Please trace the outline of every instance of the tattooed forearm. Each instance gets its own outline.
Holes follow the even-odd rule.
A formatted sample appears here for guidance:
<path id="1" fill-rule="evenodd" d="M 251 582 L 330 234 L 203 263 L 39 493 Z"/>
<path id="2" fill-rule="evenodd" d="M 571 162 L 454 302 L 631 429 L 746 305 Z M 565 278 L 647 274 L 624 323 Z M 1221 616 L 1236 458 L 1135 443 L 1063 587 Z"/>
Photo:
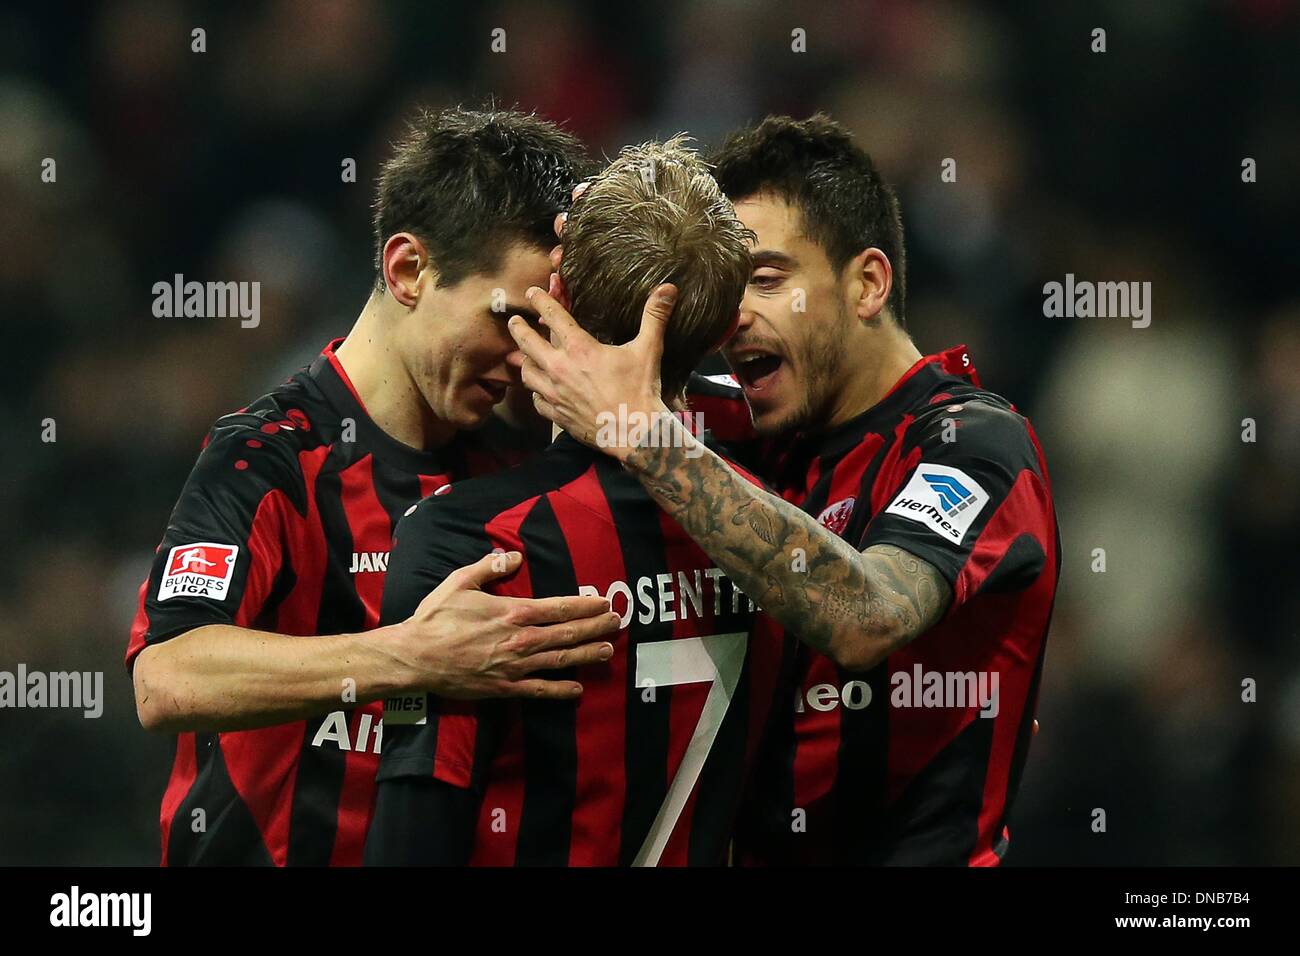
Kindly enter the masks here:
<path id="1" fill-rule="evenodd" d="M 755 499 L 741 505 L 731 520 L 733 525 L 746 525 L 768 545 L 775 545 L 779 543 L 779 532 L 773 514 L 764 511 L 761 503 Z"/>
<path id="2" fill-rule="evenodd" d="M 951 588 L 946 579 L 932 565 L 903 549 L 892 545 L 873 545 L 860 556 L 867 568 L 867 577 L 872 583 L 873 601 L 880 615 L 893 618 L 897 623 L 896 630 L 910 638 L 925 632 L 935 625 L 946 611 L 952 599 Z"/>
<path id="3" fill-rule="evenodd" d="M 729 577 L 765 611 L 805 642 L 850 669 L 868 668 L 935 624 L 946 610 L 952 598 L 950 585 L 933 566 L 897 546 L 874 546 L 861 553 L 793 505 L 747 481 L 682 430 L 678 447 L 668 442 L 635 448 L 625 462 L 659 504 L 670 513 Z"/>

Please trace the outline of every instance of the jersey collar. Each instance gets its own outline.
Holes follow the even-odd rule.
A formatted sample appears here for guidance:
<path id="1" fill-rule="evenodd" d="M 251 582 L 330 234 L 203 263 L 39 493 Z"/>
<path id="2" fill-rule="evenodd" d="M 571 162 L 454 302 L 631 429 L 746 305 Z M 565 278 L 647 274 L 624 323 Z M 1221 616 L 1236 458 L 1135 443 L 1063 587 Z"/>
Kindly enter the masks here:
<path id="1" fill-rule="evenodd" d="M 314 380 L 341 418 L 351 418 L 356 422 L 357 443 L 362 451 L 370 451 L 378 457 L 412 474 L 432 474 L 441 471 L 446 457 L 442 450 L 426 451 L 412 447 L 392 437 L 371 419 L 360 396 L 337 357 L 336 349 L 345 339 L 339 338 L 329 342 L 308 369 L 308 375 Z"/>
<path id="2" fill-rule="evenodd" d="M 808 441 L 819 455 L 828 455 L 856 444 L 865 433 L 886 427 L 915 405 L 944 378 L 965 380 L 978 387 L 982 387 L 966 345 L 958 345 L 943 351 L 921 357 L 909 368 L 877 403 L 855 417 L 824 431 L 800 436 L 801 441 Z"/>

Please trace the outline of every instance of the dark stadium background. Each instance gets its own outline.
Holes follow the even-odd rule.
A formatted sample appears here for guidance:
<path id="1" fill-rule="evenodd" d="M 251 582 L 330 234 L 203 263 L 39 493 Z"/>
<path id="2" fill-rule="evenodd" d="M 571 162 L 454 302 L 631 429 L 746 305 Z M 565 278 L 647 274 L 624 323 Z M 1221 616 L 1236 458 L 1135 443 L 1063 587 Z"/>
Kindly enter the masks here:
<path id="1" fill-rule="evenodd" d="M 36 3 L 0 12 L 0 293 L 5 349 L 0 436 L 6 569 L 0 585 L 0 668 L 104 671 L 106 708 L 98 721 L 74 711 L 0 711 L 0 863 L 156 863 L 158 804 L 170 765 L 170 740 L 140 730 L 122 661 L 136 590 L 209 422 L 267 390 L 348 327 L 369 291 L 371 177 L 410 104 L 517 104 L 565 121 L 598 152 L 686 129 L 708 146 L 735 125 L 769 113 L 826 110 L 849 126 L 901 190 L 909 244 L 909 324 L 923 352 L 966 341 L 988 387 L 1007 395 L 1038 424 L 1053 474 L 1066 555 L 1034 742 L 1013 825 L 1012 864 L 1300 863 L 1300 648 L 1297 644 L 1300 433 L 1300 8 L 1286 0 L 992 4 L 917 2 L 555 4 L 530 0 L 475 5 L 311 0 L 232 4 L 131 1 L 108 4 Z M 1154 318 L 1146 330 L 1119 319 L 1045 319 L 1041 285 L 1070 273 L 1096 281 L 1152 281 Z M 244 330 L 236 319 L 155 319 L 150 287 L 178 273 L 197 280 L 260 280 L 262 325 Z M 39 181 L 42 158 L 57 158 L 57 184 Z M 1108 53 L 1090 53 L 1092 28 L 1106 28 Z M 190 52 L 191 28 L 207 30 L 207 53 Z M 343 158 L 357 159 L 358 183 L 340 182 Z M 490 53 L 492 28 L 506 29 L 507 53 Z M 958 182 L 940 182 L 943 158 L 957 159 Z M 793 28 L 807 30 L 807 53 L 790 52 Z M 1242 183 L 1242 158 L 1257 160 L 1258 182 Z M 1258 702 L 1241 702 L 1242 679 L 1258 681 Z M 57 443 L 40 441 L 44 418 L 57 420 Z M 1258 442 L 1241 441 L 1244 417 L 1257 421 Z M 1091 831 L 1093 808 L 1107 810 L 1107 832 Z M 1094 548 L 1106 549 L 1107 572 L 1090 571 Z"/>

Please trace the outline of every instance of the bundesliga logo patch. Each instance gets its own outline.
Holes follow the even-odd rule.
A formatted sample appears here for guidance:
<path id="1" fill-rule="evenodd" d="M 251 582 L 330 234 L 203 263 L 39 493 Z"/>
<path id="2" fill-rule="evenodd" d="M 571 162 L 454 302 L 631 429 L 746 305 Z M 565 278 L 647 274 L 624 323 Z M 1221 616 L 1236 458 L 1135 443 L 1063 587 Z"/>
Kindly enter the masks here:
<path id="1" fill-rule="evenodd" d="M 899 515 L 927 526 L 944 538 L 956 544 L 961 543 L 974 520 L 990 497 L 975 480 L 959 469 L 941 465 L 931 465 L 923 462 L 917 468 L 909 482 L 886 509 L 886 513 Z"/>
<path id="2" fill-rule="evenodd" d="M 157 600 L 161 602 L 178 596 L 201 597 L 223 600 L 227 597 L 239 548 L 235 546 L 207 543 L 197 543 L 174 547 L 169 553 Z"/>

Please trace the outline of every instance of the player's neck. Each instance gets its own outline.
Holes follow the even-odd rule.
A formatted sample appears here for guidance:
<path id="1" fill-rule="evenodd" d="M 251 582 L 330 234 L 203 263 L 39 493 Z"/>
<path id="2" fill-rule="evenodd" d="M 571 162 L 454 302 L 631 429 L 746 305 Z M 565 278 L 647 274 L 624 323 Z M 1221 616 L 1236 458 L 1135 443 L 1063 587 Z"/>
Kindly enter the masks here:
<path id="1" fill-rule="evenodd" d="M 455 435 L 455 428 L 435 417 L 401 361 L 397 350 L 387 347 L 387 330 L 391 323 L 385 322 L 376 297 L 372 297 L 360 314 L 352 330 L 335 353 L 372 421 L 393 439 L 416 449 L 431 450 L 446 444 Z"/>
<path id="2" fill-rule="evenodd" d="M 880 326 L 869 331 L 872 341 L 856 353 L 868 357 L 857 364 L 845 386 L 835 398 L 827 423 L 828 427 L 833 427 L 852 419 L 879 403 L 922 356 L 908 335 L 886 318 Z"/>

